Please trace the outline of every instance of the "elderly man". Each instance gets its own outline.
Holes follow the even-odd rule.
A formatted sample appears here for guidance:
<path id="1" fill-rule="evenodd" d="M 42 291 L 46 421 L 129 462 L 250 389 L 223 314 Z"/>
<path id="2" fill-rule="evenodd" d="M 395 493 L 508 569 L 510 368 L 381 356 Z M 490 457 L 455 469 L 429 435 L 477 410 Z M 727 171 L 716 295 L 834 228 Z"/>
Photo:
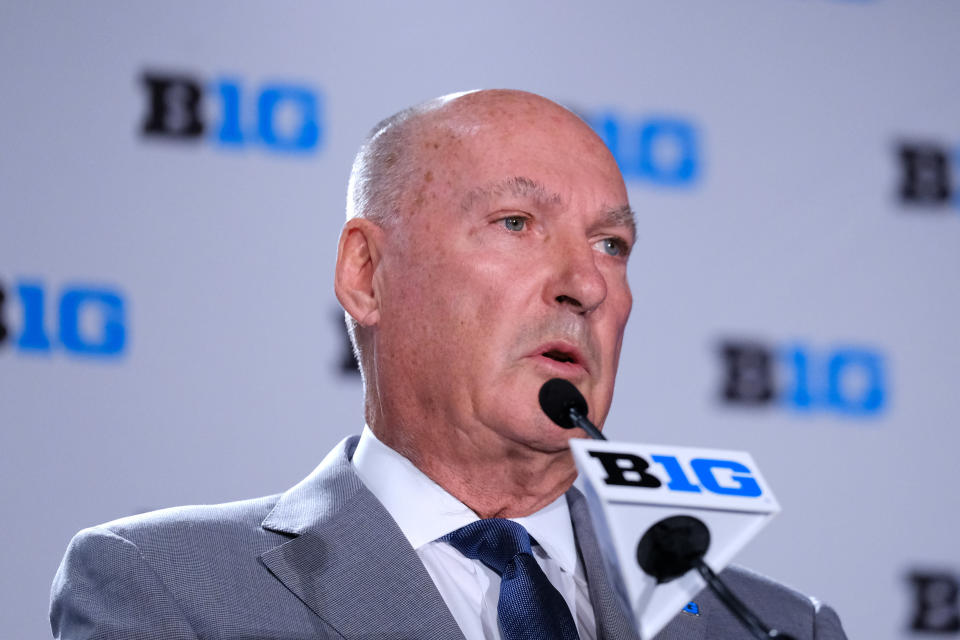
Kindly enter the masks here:
<path id="1" fill-rule="evenodd" d="M 568 378 L 587 397 L 593 422 L 602 425 L 611 401 L 624 328 L 632 305 L 626 265 L 634 240 L 634 222 L 618 167 L 600 139 L 573 113 L 535 94 L 499 90 L 452 95 L 403 111 L 377 126 L 357 156 L 348 189 L 348 218 L 340 239 L 334 289 L 347 314 L 364 379 L 366 429 L 341 443 L 306 480 L 282 495 L 227 505 L 174 509 L 129 518 L 83 531 L 73 540 L 54 583 L 51 621 L 58 638 L 469 638 L 633 638 L 637 635 L 627 607 L 603 566 L 583 498 L 572 486 L 576 473 L 566 442 L 573 435 L 556 427 L 538 408 L 537 391 L 550 377 Z M 844 638 L 832 610 L 741 569 L 725 572 L 729 583 L 768 623 L 799 638 Z M 699 598 L 699 617 L 680 612 L 659 638 L 742 638 L 746 632 L 707 594 Z"/>

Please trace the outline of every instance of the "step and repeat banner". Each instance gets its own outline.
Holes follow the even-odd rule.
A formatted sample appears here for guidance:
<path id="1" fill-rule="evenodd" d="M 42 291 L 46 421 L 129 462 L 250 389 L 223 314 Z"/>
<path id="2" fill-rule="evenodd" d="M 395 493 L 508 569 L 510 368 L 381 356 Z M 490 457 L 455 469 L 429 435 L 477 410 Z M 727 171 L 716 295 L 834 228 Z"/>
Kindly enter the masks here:
<path id="1" fill-rule="evenodd" d="M 367 129 L 391 112 L 440 94 L 481 87 L 522 87 L 574 108 L 604 138 L 623 169 L 639 220 L 639 241 L 629 266 L 635 301 L 607 432 L 617 440 L 750 450 L 784 509 L 737 560 L 837 607 L 852 638 L 960 637 L 960 500 L 957 496 L 960 337 L 960 83 L 953 67 L 960 54 L 960 5 L 950 0 L 774 0 L 566 3 L 436 2 L 305 3 L 189 2 L 0 3 L 0 497 L 6 522 L 0 530 L 4 638 L 46 638 L 49 585 L 70 537 L 82 527 L 164 506 L 221 502 L 283 491 L 308 473 L 337 441 L 362 428 L 361 388 L 331 285 L 350 162 Z"/>

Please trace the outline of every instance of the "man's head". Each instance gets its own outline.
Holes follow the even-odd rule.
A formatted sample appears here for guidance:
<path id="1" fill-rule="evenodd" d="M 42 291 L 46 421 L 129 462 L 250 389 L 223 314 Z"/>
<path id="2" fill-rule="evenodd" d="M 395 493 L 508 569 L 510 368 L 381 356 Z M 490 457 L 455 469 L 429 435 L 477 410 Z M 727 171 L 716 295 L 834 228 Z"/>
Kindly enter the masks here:
<path id="1" fill-rule="evenodd" d="M 423 454 L 451 457 L 561 455 L 571 434 L 556 427 L 540 411 L 536 396 L 542 383 L 555 376 L 571 380 L 589 400 L 591 418 L 601 425 L 609 409 L 624 328 L 632 303 L 627 277 L 627 257 L 634 240 L 633 220 L 619 168 L 601 140 L 575 114 L 539 96 L 519 91 L 493 90 L 447 96 L 407 110 L 379 124 L 358 155 L 349 184 L 347 222 L 341 235 L 336 278 L 337 297 L 353 320 L 365 382 L 367 419 L 376 434 L 420 465 Z"/>

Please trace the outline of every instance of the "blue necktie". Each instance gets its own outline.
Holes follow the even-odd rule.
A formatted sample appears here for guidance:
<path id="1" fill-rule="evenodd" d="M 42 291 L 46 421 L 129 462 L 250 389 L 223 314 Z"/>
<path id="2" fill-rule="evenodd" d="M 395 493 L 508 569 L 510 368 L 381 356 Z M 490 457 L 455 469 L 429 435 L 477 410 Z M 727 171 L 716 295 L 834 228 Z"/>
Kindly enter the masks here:
<path id="1" fill-rule="evenodd" d="M 501 576 L 498 606 L 498 619 L 504 640 L 579 640 L 574 620 L 562 596 L 549 581 L 532 554 L 530 536 L 522 525 L 509 520 L 496 518 L 476 521 L 442 537 L 467 558 L 478 560 Z"/>

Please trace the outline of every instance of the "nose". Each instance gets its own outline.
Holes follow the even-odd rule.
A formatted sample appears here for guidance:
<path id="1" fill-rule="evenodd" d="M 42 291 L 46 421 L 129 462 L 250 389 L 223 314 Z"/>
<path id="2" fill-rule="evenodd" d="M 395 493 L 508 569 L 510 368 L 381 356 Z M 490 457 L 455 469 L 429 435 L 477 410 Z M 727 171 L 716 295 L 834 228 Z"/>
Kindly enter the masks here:
<path id="1" fill-rule="evenodd" d="M 596 309 L 607 297 L 607 283 L 596 262 L 596 251 L 581 240 L 577 243 L 571 243 L 556 247 L 552 260 L 554 272 L 546 292 L 549 303 L 559 305 L 584 316 Z"/>

